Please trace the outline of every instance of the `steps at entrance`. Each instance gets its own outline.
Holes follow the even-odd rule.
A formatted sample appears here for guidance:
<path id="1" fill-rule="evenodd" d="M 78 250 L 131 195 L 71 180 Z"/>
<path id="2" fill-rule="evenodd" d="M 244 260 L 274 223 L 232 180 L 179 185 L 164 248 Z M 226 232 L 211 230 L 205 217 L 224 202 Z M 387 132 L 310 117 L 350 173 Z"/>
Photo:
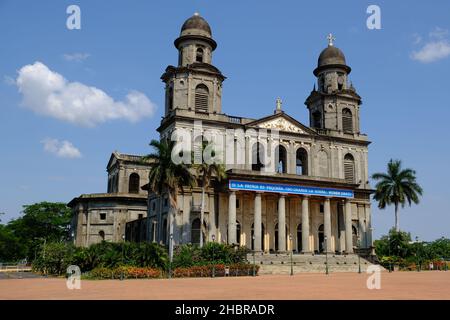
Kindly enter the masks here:
<path id="1" fill-rule="evenodd" d="M 329 254 L 327 257 L 323 254 L 317 254 L 313 255 L 307 254 L 292 254 L 292 267 L 294 273 L 309 272 L 325 272 L 326 268 L 326 261 L 328 261 L 328 272 L 358 272 L 359 266 L 359 262 L 361 267 L 361 272 L 365 272 L 369 266 L 373 264 L 372 262 L 360 256 L 360 263 L 358 260 L 358 255 L 354 254 L 346 255 L 337 255 Z M 249 263 L 254 263 L 260 266 L 259 274 L 290 274 L 291 270 L 291 258 L 290 254 L 265 254 L 257 253 L 253 258 L 253 254 L 248 254 L 247 259 Z"/>

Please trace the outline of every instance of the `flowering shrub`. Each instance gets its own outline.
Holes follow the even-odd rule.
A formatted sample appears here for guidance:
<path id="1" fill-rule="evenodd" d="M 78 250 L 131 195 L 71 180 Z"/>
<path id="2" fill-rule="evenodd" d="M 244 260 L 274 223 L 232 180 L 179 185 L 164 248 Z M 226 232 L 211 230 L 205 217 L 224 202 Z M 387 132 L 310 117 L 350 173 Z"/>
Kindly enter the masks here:
<path id="1" fill-rule="evenodd" d="M 100 279 L 122 279 L 120 278 L 129 279 L 155 278 L 160 278 L 162 275 L 161 270 L 152 268 L 144 267 L 121 266 L 113 269 L 101 267 L 91 270 L 88 275 L 89 278 Z"/>
<path id="2" fill-rule="evenodd" d="M 225 270 L 228 266 L 229 276 L 248 276 L 253 274 L 253 267 L 256 275 L 258 272 L 260 267 L 259 265 L 245 264 L 234 264 L 226 266 L 223 264 L 214 265 L 214 276 L 221 277 L 225 276 Z M 180 267 L 173 270 L 173 277 L 181 278 L 182 277 L 211 277 L 213 273 L 213 265 L 206 265 L 204 266 Z"/>

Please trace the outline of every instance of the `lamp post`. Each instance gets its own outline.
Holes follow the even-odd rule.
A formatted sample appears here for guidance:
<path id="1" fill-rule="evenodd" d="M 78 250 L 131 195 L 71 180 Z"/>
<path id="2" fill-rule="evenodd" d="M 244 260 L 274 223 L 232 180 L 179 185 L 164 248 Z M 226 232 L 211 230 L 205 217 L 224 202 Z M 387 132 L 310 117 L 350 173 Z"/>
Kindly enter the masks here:
<path id="1" fill-rule="evenodd" d="M 214 255 L 215 243 L 215 236 L 213 233 L 212 238 L 213 243 L 212 250 L 213 265 L 212 268 L 212 276 L 214 279 L 215 275 L 215 259 Z"/>
<path id="2" fill-rule="evenodd" d="M 120 280 L 122 281 L 124 277 L 123 273 L 124 257 L 124 249 L 125 235 L 122 235 L 122 241 L 123 239 L 122 246 L 122 264 L 121 273 Z"/>
<path id="3" fill-rule="evenodd" d="M 255 236 L 254 233 L 252 237 L 253 241 L 253 249 L 252 253 L 253 259 L 253 264 L 252 269 L 253 277 L 257 276 L 256 275 L 255 268 L 256 261 L 255 263 Z"/>
<path id="4" fill-rule="evenodd" d="M 326 263 L 325 262 L 326 266 L 326 275 L 330 274 L 329 273 L 328 266 L 328 260 L 327 256 L 328 258 L 327 247 L 327 236 L 324 236 L 324 245 L 325 249 Z"/>
<path id="5" fill-rule="evenodd" d="M 415 238 L 416 242 L 415 240 L 417 251 L 416 250 L 417 264 L 417 271 L 420 272 L 421 270 L 421 259 L 420 250 L 421 252 L 420 246 L 419 239 L 417 235 Z"/>
<path id="6" fill-rule="evenodd" d="M 289 239 L 291 248 L 290 253 L 290 262 L 291 264 L 290 275 L 293 276 L 293 256 L 292 239 L 292 234 L 289 234 Z"/>
<path id="7" fill-rule="evenodd" d="M 389 264 L 389 273 L 393 272 L 392 271 L 391 264 L 391 249 L 390 251 L 391 245 L 390 234 L 388 234 L 388 248 Z"/>
<path id="8" fill-rule="evenodd" d="M 169 265 L 169 269 L 168 276 L 169 280 L 171 278 L 172 266 L 172 255 L 170 258 Z M 172 249 L 173 234 L 171 232 L 169 239 L 170 239 L 169 242 L 170 240 L 169 247 L 171 247 Z"/>

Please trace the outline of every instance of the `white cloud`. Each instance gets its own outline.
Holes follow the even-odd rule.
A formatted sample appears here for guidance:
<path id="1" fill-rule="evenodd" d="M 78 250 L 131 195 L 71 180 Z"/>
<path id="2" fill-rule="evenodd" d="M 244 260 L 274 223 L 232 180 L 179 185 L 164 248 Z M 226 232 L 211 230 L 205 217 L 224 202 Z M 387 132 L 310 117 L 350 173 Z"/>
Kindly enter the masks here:
<path id="1" fill-rule="evenodd" d="M 63 56 L 64 60 L 72 62 L 72 61 L 77 62 L 81 62 L 85 60 L 89 57 L 90 57 L 90 54 L 86 53 L 73 53 L 71 54 L 63 54 Z"/>
<path id="2" fill-rule="evenodd" d="M 18 72 L 18 76 L 16 80 L 16 84 L 23 97 L 22 105 L 34 112 L 72 123 L 78 125 L 92 127 L 100 123 L 112 120 L 121 119 L 125 119 L 131 122 L 136 122 L 145 117 L 149 117 L 153 115 L 156 108 L 155 104 L 149 100 L 145 94 L 137 91 L 130 91 L 125 98 L 125 101 L 116 101 L 101 89 L 78 82 L 69 82 L 60 74 L 51 70 L 44 64 L 40 62 L 23 66 Z"/>
<path id="3" fill-rule="evenodd" d="M 443 59 L 450 55 L 450 41 L 446 38 L 449 34 L 448 30 L 437 27 L 429 33 L 429 38 L 427 42 L 418 50 L 411 52 L 411 58 L 420 62 L 424 63 L 428 63 Z M 415 41 L 415 44 L 418 44 L 422 41 Z"/>
<path id="4" fill-rule="evenodd" d="M 82 156 L 80 151 L 70 142 L 66 140 L 60 141 L 57 139 L 47 138 L 41 141 L 41 142 L 44 146 L 44 150 L 57 156 L 57 157 L 66 158 L 81 158 Z"/>

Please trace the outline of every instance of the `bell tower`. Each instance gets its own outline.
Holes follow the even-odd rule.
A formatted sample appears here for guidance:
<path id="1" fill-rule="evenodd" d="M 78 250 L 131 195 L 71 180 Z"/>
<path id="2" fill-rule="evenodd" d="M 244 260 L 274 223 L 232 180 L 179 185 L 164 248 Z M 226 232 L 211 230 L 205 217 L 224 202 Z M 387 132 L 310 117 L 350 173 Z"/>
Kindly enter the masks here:
<path id="1" fill-rule="evenodd" d="M 334 46 L 334 42 L 335 38 L 330 33 L 327 38 L 328 40 L 328 46 L 321 53 L 318 59 L 318 66 L 313 72 L 317 79 L 317 91 L 315 86 L 305 103 L 310 113 L 310 127 L 320 130 L 340 132 L 346 134 L 359 134 L 360 130 L 359 121 L 359 110 L 361 103 L 361 98 L 356 92 L 352 84 L 348 84 L 348 76 L 352 70 L 346 63 L 345 56 L 341 50 Z"/>
<path id="2" fill-rule="evenodd" d="M 193 16 L 186 20 L 182 26 L 180 36 L 173 42 L 178 51 L 178 66 L 168 66 L 161 78 L 165 85 L 165 118 L 169 117 L 174 109 L 184 109 L 197 113 L 210 114 L 222 112 L 221 105 L 222 87 L 222 83 L 225 79 L 219 69 L 212 65 L 212 56 L 217 44 L 212 37 L 211 29 L 207 21 L 196 12 Z"/>

